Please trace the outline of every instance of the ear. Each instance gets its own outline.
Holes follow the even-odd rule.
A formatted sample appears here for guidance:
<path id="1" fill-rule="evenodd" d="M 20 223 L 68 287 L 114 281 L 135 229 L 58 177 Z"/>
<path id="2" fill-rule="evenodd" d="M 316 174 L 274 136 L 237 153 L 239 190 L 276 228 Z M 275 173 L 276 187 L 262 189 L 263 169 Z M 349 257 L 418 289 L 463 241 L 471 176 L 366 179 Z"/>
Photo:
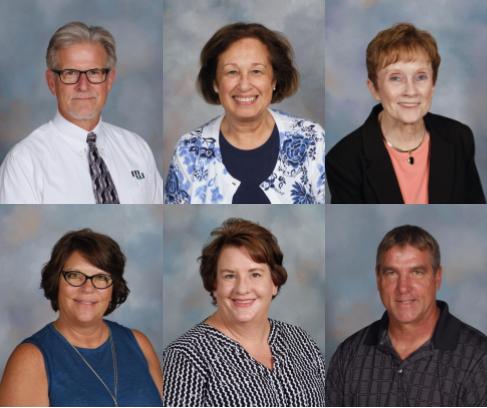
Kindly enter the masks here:
<path id="1" fill-rule="evenodd" d="M 434 277 L 435 281 L 436 290 L 439 290 L 441 286 L 442 278 L 442 267 L 440 266 L 437 270 Z"/>
<path id="2" fill-rule="evenodd" d="M 112 68 L 108 74 L 107 79 L 107 89 L 109 93 L 111 90 L 116 77 L 116 72 L 117 74 L 116 68 Z"/>
<path id="3" fill-rule="evenodd" d="M 272 88 L 274 92 L 276 89 L 277 81 L 275 78 L 272 83 Z"/>
<path id="4" fill-rule="evenodd" d="M 369 90 L 369 91 L 373 98 L 380 102 L 381 100 L 378 91 L 373 83 L 369 78 L 367 81 L 367 86 Z"/>
<path id="5" fill-rule="evenodd" d="M 277 285 L 273 284 L 273 289 L 272 293 L 273 297 L 277 295 L 278 291 L 278 289 Z"/>
<path id="6" fill-rule="evenodd" d="M 55 96 L 56 96 L 56 87 L 55 89 L 56 74 L 52 71 L 49 69 L 47 69 L 45 73 L 45 76 L 48 87 L 51 93 Z"/>
<path id="7" fill-rule="evenodd" d="M 213 84 L 213 89 L 216 94 L 220 93 L 219 92 L 218 87 L 216 81 L 214 81 Z"/>

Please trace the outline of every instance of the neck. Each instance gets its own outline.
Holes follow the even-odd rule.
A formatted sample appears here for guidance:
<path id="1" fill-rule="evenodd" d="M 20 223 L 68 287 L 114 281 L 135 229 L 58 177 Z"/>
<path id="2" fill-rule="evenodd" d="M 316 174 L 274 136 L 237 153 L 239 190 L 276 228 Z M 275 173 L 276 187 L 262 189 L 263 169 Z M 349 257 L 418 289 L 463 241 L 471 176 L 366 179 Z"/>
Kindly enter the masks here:
<path id="1" fill-rule="evenodd" d="M 379 115 L 379 122 L 384 138 L 396 148 L 403 150 L 411 150 L 417 148 L 422 141 L 426 133 L 426 128 L 423 120 L 413 123 L 405 123 L 394 120 L 389 117 L 382 111 Z"/>
<path id="2" fill-rule="evenodd" d="M 228 321 L 216 311 L 206 322 L 206 323 L 220 331 L 228 337 L 234 340 L 243 346 L 261 344 L 267 344 L 270 331 L 270 324 L 267 318 L 248 322 L 235 324 Z"/>
<path id="3" fill-rule="evenodd" d="M 63 118 L 77 126 L 89 132 L 93 130 L 97 125 L 100 120 L 100 116 L 99 114 L 96 118 L 90 119 L 78 119 L 71 117 L 67 117 L 63 112 L 59 111 L 59 112 Z"/>
<path id="4" fill-rule="evenodd" d="M 438 308 L 435 304 L 434 310 L 430 317 L 425 322 L 404 324 L 392 321 L 389 322 L 388 333 L 394 349 L 402 360 L 406 358 L 428 341 L 432 336 L 440 313 Z"/>
<path id="5" fill-rule="evenodd" d="M 221 130 L 228 142 L 240 149 L 248 150 L 256 148 L 265 143 L 271 134 L 275 122 L 271 114 L 266 110 L 262 116 L 257 119 L 253 119 L 248 121 L 238 120 L 235 119 L 226 114 L 222 121 Z"/>
<path id="6" fill-rule="evenodd" d="M 70 322 L 67 322 L 61 315 L 54 323 L 55 327 L 73 346 L 85 348 L 94 348 L 98 347 L 108 339 L 109 334 L 109 330 L 106 324 L 101 320 L 96 323 L 92 323 L 85 325 L 74 325 Z"/>

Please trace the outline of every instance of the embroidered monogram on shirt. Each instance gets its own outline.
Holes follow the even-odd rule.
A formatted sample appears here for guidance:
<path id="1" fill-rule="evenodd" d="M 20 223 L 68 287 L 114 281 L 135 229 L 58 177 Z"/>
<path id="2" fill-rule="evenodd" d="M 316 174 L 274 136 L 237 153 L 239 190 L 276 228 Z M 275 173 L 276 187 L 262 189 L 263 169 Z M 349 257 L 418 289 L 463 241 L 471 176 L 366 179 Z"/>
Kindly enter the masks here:
<path id="1" fill-rule="evenodd" d="M 145 177 L 144 173 L 138 170 L 132 170 L 131 173 L 131 175 L 139 180 L 144 179 Z"/>

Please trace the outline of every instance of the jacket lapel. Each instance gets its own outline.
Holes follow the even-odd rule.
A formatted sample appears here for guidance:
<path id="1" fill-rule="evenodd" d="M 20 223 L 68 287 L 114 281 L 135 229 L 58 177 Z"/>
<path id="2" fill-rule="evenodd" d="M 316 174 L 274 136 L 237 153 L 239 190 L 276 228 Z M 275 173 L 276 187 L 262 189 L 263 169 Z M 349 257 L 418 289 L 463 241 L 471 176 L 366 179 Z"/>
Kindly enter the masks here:
<path id="1" fill-rule="evenodd" d="M 453 191 L 453 180 L 455 180 L 454 167 L 455 169 L 455 155 L 454 146 L 446 141 L 437 128 L 432 125 L 431 114 L 425 115 L 425 122 L 427 129 L 430 134 L 430 167 L 429 184 L 428 188 L 429 192 L 429 203 L 444 203 L 451 202 Z"/>
<path id="2" fill-rule="evenodd" d="M 368 118 L 364 124 L 363 133 L 363 141 L 365 160 L 365 172 L 367 181 L 371 188 L 376 194 L 378 203 L 385 203 L 400 204 L 404 203 L 391 161 L 384 145 L 382 134 L 378 120 L 378 114 L 382 109 L 382 105 L 376 105 Z"/>

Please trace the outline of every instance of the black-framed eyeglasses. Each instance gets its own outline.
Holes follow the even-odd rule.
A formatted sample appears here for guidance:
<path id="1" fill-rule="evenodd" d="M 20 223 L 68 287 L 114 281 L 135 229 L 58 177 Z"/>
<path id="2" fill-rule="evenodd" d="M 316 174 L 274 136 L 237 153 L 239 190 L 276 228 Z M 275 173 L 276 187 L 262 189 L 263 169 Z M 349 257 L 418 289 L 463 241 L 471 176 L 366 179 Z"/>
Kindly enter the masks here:
<path id="1" fill-rule="evenodd" d="M 89 82 L 93 84 L 99 84 L 104 82 L 107 78 L 108 73 L 110 72 L 110 68 L 95 68 L 87 70 L 68 69 L 58 70 L 52 69 L 51 71 L 57 74 L 62 82 L 69 85 L 75 84 L 79 81 L 82 74 L 84 74 Z"/>
<path id="2" fill-rule="evenodd" d="M 106 289 L 113 285 L 113 279 L 110 275 L 106 274 L 97 274 L 89 276 L 79 271 L 61 271 L 62 274 L 66 282 L 70 285 L 74 287 L 80 287 L 84 285 L 87 280 L 91 280 L 93 287 L 97 289 Z"/>

